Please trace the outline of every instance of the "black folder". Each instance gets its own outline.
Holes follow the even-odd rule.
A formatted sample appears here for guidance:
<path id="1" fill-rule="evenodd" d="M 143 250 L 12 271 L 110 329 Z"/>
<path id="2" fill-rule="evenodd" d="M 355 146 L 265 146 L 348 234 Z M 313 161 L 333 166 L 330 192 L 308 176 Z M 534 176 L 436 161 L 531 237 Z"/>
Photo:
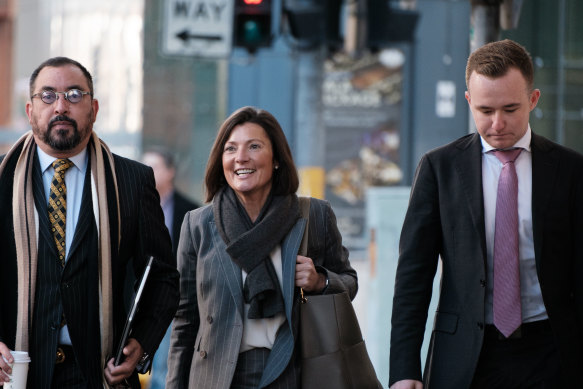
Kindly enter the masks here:
<path id="1" fill-rule="evenodd" d="M 126 321 L 123 332 L 115 358 L 114 365 L 117 366 L 122 362 L 124 357 L 123 350 L 127 342 L 130 335 L 131 335 L 133 320 L 137 311 L 138 307 L 141 297 L 143 291 L 151 268 L 154 257 L 150 256 L 147 264 L 143 274 L 140 280 L 139 286 L 137 290 L 134 298 L 128 315 Z"/>

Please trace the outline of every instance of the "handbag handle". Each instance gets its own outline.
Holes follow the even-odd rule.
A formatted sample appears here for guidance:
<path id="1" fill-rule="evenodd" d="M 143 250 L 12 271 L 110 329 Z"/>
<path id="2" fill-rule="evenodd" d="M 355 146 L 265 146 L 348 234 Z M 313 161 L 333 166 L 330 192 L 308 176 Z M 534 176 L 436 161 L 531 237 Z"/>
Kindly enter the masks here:
<path id="1" fill-rule="evenodd" d="M 299 249 L 298 254 L 303 256 L 307 256 L 308 242 L 308 237 L 309 217 L 310 201 L 310 197 L 300 196 L 299 198 L 298 196 L 300 212 L 301 217 L 305 219 L 306 223 Z"/>
<path id="2" fill-rule="evenodd" d="M 300 246 L 298 253 L 299 255 L 306 256 L 308 247 L 308 237 L 309 217 L 310 201 L 310 197 L 300 196 L 298 198 L 299 202 L 300 212 L 302 218 L 306 219 L 306 223 Z M 307 302 L 307 299 L 304 295 L 303 288 L 300 288 L 300 302 L 303 303 Z"/>

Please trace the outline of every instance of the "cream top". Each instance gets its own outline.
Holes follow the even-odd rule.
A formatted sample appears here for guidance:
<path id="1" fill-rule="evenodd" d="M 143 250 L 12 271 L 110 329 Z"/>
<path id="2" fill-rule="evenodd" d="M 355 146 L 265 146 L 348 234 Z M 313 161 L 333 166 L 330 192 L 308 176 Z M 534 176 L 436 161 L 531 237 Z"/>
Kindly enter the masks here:
<path id="1" fill-rule="evenodd" d="M 240 353 L 247 351 L 254 348 L 265 348 L 272 349 L 278 329 L 286 320 L 284 313 L 281 313 L 271 318 L 253 319 L 248 319 L 249 304 L 244 304 L 243 327 L 243 334 L 240 349 Z M 270 257 L 274 266 L 278 278 L 280 289 L 282 285 L 282 263 L 281 246 L 277 245 L 270 253 Z M 247 274 L 242 269 L 242 279 L 244 284 Z"/>

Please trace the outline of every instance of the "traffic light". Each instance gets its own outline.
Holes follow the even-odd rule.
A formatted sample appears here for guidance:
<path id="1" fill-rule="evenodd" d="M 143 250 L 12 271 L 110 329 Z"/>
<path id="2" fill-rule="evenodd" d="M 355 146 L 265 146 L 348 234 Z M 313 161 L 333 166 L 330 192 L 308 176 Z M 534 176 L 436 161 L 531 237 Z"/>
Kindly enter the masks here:
<path id="1" fill-rule="evenodd" d="M 393 42 L 412 42 L 414 38 L 414 34 L 419 15 L 418 11 L 400 9 L 391 7 L 390 2 L 386 0 L 367 0 L 367 46 L 374 51 L 388 46 Z"/>
<path id="2" fill-rule="evenodd" d="M 325 44 L 333 51 L 338 49 L 342 46 L 343 42 L 340 32 L 340 16 L 342 4 L 342 0 L 311 0 L 307 1 L 289 1 L 285 8 L 285 12 L 288 22 L 291 35 L 295 39 L 304 47 L 310 47 Z"/>
<path id="3" fill-rule="evenodd" d="M 234 21 L 234 35 L 233 42 L 234 46 L 243 47 L 247 48 L 250 52 L 254 52 L 257 48 L 270 46 L 272 39 L 272 0 L 235 0 Z"/>

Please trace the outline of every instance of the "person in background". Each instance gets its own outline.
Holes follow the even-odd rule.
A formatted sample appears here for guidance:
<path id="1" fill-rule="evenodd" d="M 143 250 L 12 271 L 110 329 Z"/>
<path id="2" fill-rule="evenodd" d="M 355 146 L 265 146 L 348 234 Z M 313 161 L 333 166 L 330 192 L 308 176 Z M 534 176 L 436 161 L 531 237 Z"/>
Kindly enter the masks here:
<path id="1" fill-rule="evenodd" d="M 173 155 L 169 150 L 159 147 L 149 147 L 142 157 L 142 163 L 153 168 L 156 184 L 156 188 L 160 196 L 161 204 L 165 219 L 165 223 L 170 233 L 172 241 L 174 255 L 176 258 L 180 230 L 185 214 L 189 211 L 198 208 L 199 204 L 190 200 L 188 197 L 176 190 L 175 184 L 176 170 L 176 166 Z"/>
<path id="2" fill-rule="evenodd" d="M 140 388 L 136 366 L 149 363 L 177 308 L 179 275 L 173 257 L 170 237 L 166 229 L 152 169 L 142 164 L 113 154 L 93 130 L 99 106 L 94 94 L 92 77 L 85 67 L 70 58 L 56 57 L 43 62 L 32 74 L 30 80 L 30 99 L 26 104 L 26 110 L 32 129 L 21 138 L 0 161 L 0 235 L 2 250 L 0 266 L 0 377 L 0 383 L 8 382 L 11 369 L 6 360 L 12 362 L 10 350 L 28 351 L 31 359 L 26 387 L 37 389 L 102 388 L 123 383 L 133 388 Z M 145 301 L 134 320 L 131 336 L 123 349 L 124 359 L 120 365 L 114 367 L 114 359 L 127 316 L 123 296 L 127 263 L 131 261 L 135 277 L 140 277 L 150 256 L 154 257 L 153 268 L 142 296 Z"/>
<path id="3" fill-rule="evenodd" d="M 198 203 L 193 202 L 176 190 L 175 186 L 176 166 L 172 153 L 164 147 L 149 147 L 142 157 L 142 163 L 153 168 L 156 184 L 156 188 L 160 196 L 160 200 L 165 219 L 165 223 L 170 233 L 172 240 L 173 253 L 175 258 L 177 250 L 181 225 L 187 212 L 199 207 Z M 149 383 L 149 389 L 164 389 L 167 371 L 167 361 L 170 339 L 171 327 L 169 326 L 165 335 L 159 346 L 157 351 L 153 358 L 151 376 Z"/>
<path id="4" fill-rule="evenodd" d="M 267 111 L 251 107 L 243 107 L 231 114 L 221 126 L 211 151 L 205 174 L 206 200 L 209 204 L 187 214 L 182 227 L 178 251 L 179 270 L 181 274 L 181 303 L 173 323 L 168 365 L 167 387 L 177 389 L 196 388 L 215 389 L 260 388 L 299 388 L 299 350 L 295 347 L 298 331 L 299 287 L 311 294 L 338 293 L 346 291 L 352 299 L 357 291 L 357 276 L 348 259 L 348 251 L 343 245 L 334 214 L 328 202 L 311 198 L 307 257 L 297 255 L 306 221 L 301 218 L 296 192 L 299 184 L 297 171 L 284 134 L 277 120 Z"/>
<path id="5" fill-rule="evenodd" d="M 393 305 L 390 359 L 390 388 L 571 388 L 581 386 L 580 372 L 583 360 L 583 156 L 534 133 L 529 124 L 529 115 L 539 102 L 540 91 L 533 86 L 534 70 L 531 56 L 522 46 L 510 40 L 488 43 L 470 55 L 466 67 L 467 100 L 478 131 L 425 154 L 418 166 L 402 231 Z M 441 257 L 441 288 L 423 378 L 421 374 L 420 353 L 432 291 L 431 286 Z"/>

